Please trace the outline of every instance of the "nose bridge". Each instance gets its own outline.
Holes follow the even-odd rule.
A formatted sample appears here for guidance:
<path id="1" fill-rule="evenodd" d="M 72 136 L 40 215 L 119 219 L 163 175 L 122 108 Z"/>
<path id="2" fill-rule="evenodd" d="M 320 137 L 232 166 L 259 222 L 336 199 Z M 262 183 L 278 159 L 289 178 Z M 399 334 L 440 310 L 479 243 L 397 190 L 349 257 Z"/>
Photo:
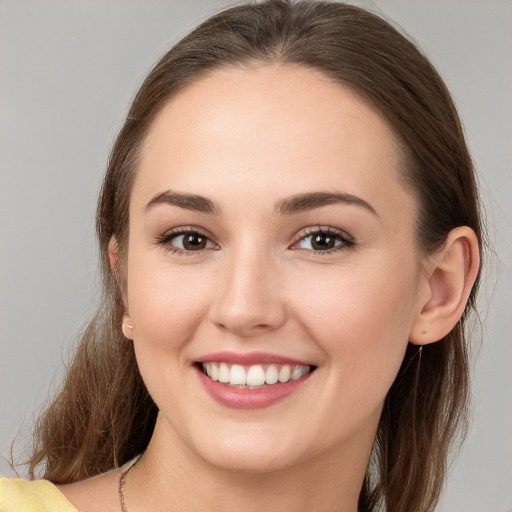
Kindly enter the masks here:
<path id="1" fill-rule="evenodd" d="M 219 281 L 219 285 L 212 311 L 212 321 L 218 326 L 241 336 L 250 336 L 262 331 L 274 329 L 278 327 L 283 323 L 285 315 L 284 305 L 280 297 L 279 282 L 277 268 L 278 263 L 269 248 L 255 247 L 251 244 L 240 244 L 225 256 Z"/>

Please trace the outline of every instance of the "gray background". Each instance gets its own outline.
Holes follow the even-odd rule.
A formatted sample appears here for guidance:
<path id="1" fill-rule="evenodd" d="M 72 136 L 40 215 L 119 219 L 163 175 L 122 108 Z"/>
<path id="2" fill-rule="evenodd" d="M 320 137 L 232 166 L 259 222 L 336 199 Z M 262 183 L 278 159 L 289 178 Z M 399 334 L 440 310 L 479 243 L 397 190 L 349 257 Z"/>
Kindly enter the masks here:
<path id="1" fill-rule="evenodd" d="M 93 311 L 97 289 L 96 254 L 93 226 L 95 202 L 108 151 L 136 88 L 150 67 L 168 47 L 200 21 L 230 2 L 223 1 L 103 0 L 0 0 L 0 394 L 0 452 L 8 458 L 10 442 L 18 431 L 17 449 L 23 451 L 32 419 L 62 375 L 62 368 L 78 329 Z M 418 41 L 444 77 L 458 105 L 481 180 L 492 239 L 497 255 L 488 261 L 490 268 L 480 307 L 485 326 L 481 337 L 476 336 L 475 409 L 471 433 L 451 474 L 441 512 L 512 512 L 512 339 L 512 205 L 512 0 L 380 0 L 358 3 L 385 13 Z M 0 473 L 12 474 L 4 458 L 0 463 Z"/>

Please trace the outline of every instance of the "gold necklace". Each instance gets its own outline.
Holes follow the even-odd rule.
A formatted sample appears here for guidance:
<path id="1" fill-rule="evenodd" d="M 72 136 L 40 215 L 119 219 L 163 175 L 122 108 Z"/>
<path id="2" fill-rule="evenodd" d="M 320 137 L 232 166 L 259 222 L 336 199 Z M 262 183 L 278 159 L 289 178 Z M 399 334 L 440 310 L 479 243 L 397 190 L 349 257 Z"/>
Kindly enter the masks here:
<path id="1" fill-rule="evenodd" d="M 121 472 L 119 479 L 118 488 L 119 501 L 120 505 L 121 512 L 128 512 L 126 503 L 125 486 L 126 479 L 128 474 L 140 459 L 140 455 L 125 471 Z"/>

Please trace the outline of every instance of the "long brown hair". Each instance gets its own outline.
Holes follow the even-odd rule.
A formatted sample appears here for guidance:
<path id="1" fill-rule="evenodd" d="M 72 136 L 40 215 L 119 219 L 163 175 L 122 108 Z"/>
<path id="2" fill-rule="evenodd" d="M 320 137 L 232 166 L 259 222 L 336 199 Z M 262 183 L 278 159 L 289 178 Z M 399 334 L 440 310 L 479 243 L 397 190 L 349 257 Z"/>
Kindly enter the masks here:
<path id="1" fill-rule="evenodd" d="M 107 250 L 113 235 L 116 239 L 122 261 L 127 244 L 129 199 L 139 152 L 154 118 L 175 93 L 215 68 L 258 62 L 278 62 L 316 69 L 361 95 L 385 116 L 402 142 L 408 160 L 401 172 L 420 205 L 416 231 L 418 248 L 426 255 L 441 247 L 451 229 L 463 225 L 472 227 L 481 242 L 480 213 L 472 163 L 458 116 L 446 86 L 426 57 L 405 37 L 383 19 L 360 8 L 336 2 L 271 0 L 231 8 L 207 20 L 182 40 L 162 58 L 142 84 L 113 148 L 98 204 L 97 227 L 101 256 L 104 293 L 99 310 L 85 331 L 60 393 L 36 424 L 34 450 L 28 467 L 32 478 L 40 465 L 44 477 L 58 483 L 75 481 L 119 466 L 144 450 L 152 436 L 157 410 L 139 375 L 132 345 L 120 333 L 123 310 L 123 272 L 112 272 Z M 445 477 L 449 450 L 468 413 L 468 362 L 465 320 L 475 305 L 476 283 L 460 321 L 444 339 L 419 351 L 410 344 L 397 377 L 386 398 L 373 453 L 359 499 L 360 511 L 422 512 L 432 510 L 439 498 Z"/>

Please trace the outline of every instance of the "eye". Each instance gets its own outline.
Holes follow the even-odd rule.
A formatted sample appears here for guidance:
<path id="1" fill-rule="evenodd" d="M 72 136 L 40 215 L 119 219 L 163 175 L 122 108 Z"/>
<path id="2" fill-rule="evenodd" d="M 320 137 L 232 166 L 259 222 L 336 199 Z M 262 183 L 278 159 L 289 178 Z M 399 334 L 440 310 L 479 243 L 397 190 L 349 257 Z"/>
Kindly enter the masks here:
<path id="1" fill-rule="evenodd" d="M 191 229 L 179 229 L 167 233 L 158 239 L 158 243 L 167 247 L 170 251 L 179 253 L 192 252 L 198 252 L 207 249 L 216 248 L 215 244 L 204 234 L 198 231 Z"/>
<path id="2" fill-rule="evenodd" d="M 293 247 L 294 248 L 327 253 L 348 248 L 354 245 L 352 238 L 347 234 L 332 228 L 316 228 L 315 230 L 302 237 Z"/>

